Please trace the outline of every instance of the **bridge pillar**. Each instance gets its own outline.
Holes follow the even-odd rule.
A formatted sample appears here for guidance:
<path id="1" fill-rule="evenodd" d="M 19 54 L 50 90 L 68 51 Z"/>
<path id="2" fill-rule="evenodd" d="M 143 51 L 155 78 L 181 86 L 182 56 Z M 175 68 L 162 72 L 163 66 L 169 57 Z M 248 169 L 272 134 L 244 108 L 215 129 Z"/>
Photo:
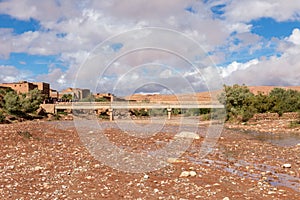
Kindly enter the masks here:
<path id="1" fill-rule="evenodd" d="M 168 115 L 168 119 L 171 119 L 171 114 L 172 108 L 167 108 Z"/>
<path id="2" fill-rule="evenodd" d="M 113 109 L 111 108 L 108 109 L 109 117 L 110 121 L 113 121 Z"/>

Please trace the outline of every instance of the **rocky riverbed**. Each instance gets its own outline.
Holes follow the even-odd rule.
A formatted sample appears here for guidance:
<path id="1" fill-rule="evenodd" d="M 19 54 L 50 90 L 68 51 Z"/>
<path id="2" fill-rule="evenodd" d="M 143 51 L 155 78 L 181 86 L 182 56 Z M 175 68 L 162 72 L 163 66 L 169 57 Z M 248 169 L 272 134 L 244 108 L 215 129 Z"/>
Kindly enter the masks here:
<path id="1" fill-rule="evenodd" d="M 183 199 L 289 199 L 300 199 L 300 141 L 295 138 L 296 142 L 288 145 L 281 145 L 261 138 L 251 132 L 246 132 L 253 126 L 248 124 L 240 125 L 226 125 L 217 143 L 213 148 L 211 153 L 204 158 L 199 158 L 199 150 L 203 142 L 208 125 L 200 124 L 197 133 L 201 139 L 195 139 L 189 147 L 181 157 L 168 159 L 169 165 L 156 170 L 139 173 L 125 172 L 119 169 L 115 169 L 96 159 L 82 142 L 71 120 L 56 122 L 27 122 L 12 124 L 0 125 L 1 156 L 0 161 L 0 199 Z M 109 141 L 126 151 L 140 153 L 147 150 L 148 152 L 162 148 L 174 140 L 174 133 L 178 127 L 171 124 L 166 126 L 158 133 L 148 138 L 128 136 L 128 133 L 122 130 L 112 122 L 101 122 L 103 126 L 103 133 Z M 87 134 L 94 134 L 94 130 L 87 128 Z M 254 127 L 251 131 L 258 131 Z M 273 134 L 269 130 L 267 134 Z M 256 123 L 255 127 L 260 127 Z"/>

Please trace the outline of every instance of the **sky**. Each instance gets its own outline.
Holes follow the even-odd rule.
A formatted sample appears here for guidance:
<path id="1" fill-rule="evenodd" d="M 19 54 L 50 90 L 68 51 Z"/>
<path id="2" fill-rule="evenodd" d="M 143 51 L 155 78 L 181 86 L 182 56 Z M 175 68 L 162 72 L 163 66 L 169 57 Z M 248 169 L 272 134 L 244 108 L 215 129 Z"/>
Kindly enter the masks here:
<path id="1" fill-rule="evenodd" d="M 49 0 L 45 1 L 29 0 L 0 0 L 0 82 L 14 82 L 23 80 L 32 81 L 41 81 L 50 83 L 52 89 L 60 90 L 72 86 L 89 88 L 96 92 L 109 92 L 124 95 L 131 93 L 170 93 L 207 90 L 224 84 L 269 85 L 281 86 L 300 85 L 300 1 L 296 0 L 155 0 L 112 0 L 108 1 L 90 0 Z M 158 48 L 149 49 L 149 45 Z M 140 31 L 146 29 L 147 33 Z M 137 49 L 131 51 L 133 47 Z"/>

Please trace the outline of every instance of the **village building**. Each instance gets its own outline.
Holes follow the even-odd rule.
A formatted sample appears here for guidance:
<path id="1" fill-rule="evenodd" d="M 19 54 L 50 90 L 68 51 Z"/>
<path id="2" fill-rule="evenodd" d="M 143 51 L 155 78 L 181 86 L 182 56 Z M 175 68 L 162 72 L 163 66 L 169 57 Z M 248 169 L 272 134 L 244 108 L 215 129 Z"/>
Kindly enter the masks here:
<path id="1" fill-rule="evenodd" d="M 68 88 L 60 92 L 59 93 L 59 99 L 63 99 L 61 98 L 65 95 L 69 95 L 69 93 L 72 97 L 72 99 L 76 101 L 76 100 L 80 100 L 85 98 L 89 96 L 91 93 L 89 89 L 72 88 Z"/>
<path id="2" fill-rule="evenodd" d="M 27 93 L 30 91 L 35 89 L 36 88 L 41 91 L 41 93 L 45 95 L 45 98 L 48 98 L 50 93 L 50 84 L 42 82 L 35 82 L 35 83 L 24 81 L 19 81 L 21 82 L 5 83 L 0 84 L 0 87 L 9 88 L 10 88 L 17 92 L 18 94 Z"/>

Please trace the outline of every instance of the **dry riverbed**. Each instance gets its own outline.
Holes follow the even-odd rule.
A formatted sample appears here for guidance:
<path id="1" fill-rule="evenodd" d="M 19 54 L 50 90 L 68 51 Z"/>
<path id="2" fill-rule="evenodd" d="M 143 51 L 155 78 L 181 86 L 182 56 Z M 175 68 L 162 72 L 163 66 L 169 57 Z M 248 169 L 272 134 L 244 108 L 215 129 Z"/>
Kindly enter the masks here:
<path id="1" fill-rule="evenodd" d="M 300 144 L 299 137 L 295 137 L 296 143 L 289 143 L 289 145 L 281 145 L 257 136 L 252 132 L 260 130 L 252 129 L 255 125 L 227 125 L 214 148 L 212 153 L 201 159 L 197 156 L 205 135 L 208 125 L 200 125 L 198 132 L 200 139 L 196 139 L 184 154 L 178 159 L 170 159 L 170 165 L 155 171 L 143 173 L 132 173 L 120 171 L 107 166 L 93 157 L 82 143 L 71 120 L 62 122 L 28 122 L 4 125 L 0 125 L 0 149 L 1 153 L 0 162 L 0 199 L 221 199 L 300 199 Z M 168 125 L 160 132 L 150 138 L 137 138 L 128 136 L 111 122 L 101 122 L 105 126 L 104 133 L 109 140 L 128 151 L 142 152 L 146 148 L 158 149 L 169 143 L 173 138 L 176 125 Z M 255 127 L 260 127 L 256 123 Z M 267 134 L 272 134 L 269 130 Z"/>

